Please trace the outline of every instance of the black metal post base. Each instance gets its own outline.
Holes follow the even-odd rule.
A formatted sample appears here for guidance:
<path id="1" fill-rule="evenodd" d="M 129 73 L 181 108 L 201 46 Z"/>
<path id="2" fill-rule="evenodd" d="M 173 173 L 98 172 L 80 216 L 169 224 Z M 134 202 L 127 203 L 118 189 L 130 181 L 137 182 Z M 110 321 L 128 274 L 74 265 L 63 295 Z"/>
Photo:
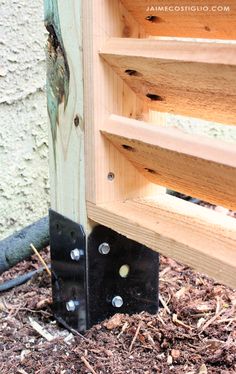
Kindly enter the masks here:
<path id="1" fill-rule="evenodd" d="M 51 250 L 53 307 L 55 318 L 81 333 L 93 325 L 118 312 L 131 314 L 146 311 L 153 314 L 158 311 L 159 254 L 146 247 L 119 234 L 114 231 L 103 226 L 96 226 L 87 239 L 82 226 L 51 210 L 50 215 L 50 242 Z"/>

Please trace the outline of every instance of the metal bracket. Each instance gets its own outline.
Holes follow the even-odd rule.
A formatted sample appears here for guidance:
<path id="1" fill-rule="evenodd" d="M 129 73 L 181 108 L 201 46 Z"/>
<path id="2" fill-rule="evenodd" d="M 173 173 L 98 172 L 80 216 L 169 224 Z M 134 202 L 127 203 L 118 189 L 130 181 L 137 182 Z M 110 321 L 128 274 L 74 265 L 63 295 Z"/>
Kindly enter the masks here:
<path id="1" fill-rule="evenodd" d="M 63 323 L 64 322 L 69 326 L 79 331 L 86 331 L 87 323 L 87 317 L 86 313 L 87 309 L 86 270 L 86 237 L 82 226 L 51 210 L 49 211 L 50 226 L 50 238 L 51 260 L 52 282 L 53 310 L 56 319 Z M 80 253 L 80 257 L 76 260 L 75 255 Z"/>
<path id="2" fill-rule="evenodd" d="M 61 322 L 81 332 L 87 329 L 93 325 L 118 312 L 131 314 L 146 311 L 153 314 L 157 312 L 158 306 L 159 254 L 138 243 L 128 239 L 114 231 L 103 226 L 96 226 L 86 240 L 82 226 L 62 216 L 54 211 L 50 211 L 50 237 L 52 268 L 52 280 L 53 306 L 55 317 Z"/>
<path id="3" fill-rule="evenodd" d="M 158 290 L 159 268 L 159 255 L 146 247 L 119 234 L 103 226 L 96 226 L 88 239 L 88 279 L 89 289 L 88 295 L 89 307 L 88 309 L 90 326 L 118 312 L 131 314 L 140 312 L 145 310 L 150 313 L 156 313 L 158 309 Z M 108 244 L 110 251 L 106 254 L 102 254 L 103 247 L 108 248 Z"/>

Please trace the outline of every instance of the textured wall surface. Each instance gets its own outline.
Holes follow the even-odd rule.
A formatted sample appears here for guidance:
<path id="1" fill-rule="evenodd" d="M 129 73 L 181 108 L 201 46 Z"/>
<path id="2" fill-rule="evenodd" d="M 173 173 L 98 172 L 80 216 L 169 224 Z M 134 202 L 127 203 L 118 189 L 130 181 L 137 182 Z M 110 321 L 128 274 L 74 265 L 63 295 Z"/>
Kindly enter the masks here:
<path id="1" fill-rule="evenodd" d="M 6 237 L 17 229 L 33 222 L 47 213 L 49 198 L 47 128 L 47 119 L 45 89 L 45 56 L 44 49 L 46 37 L 43 22 L 43 0 L 32 1 L 24 0 L 0 0 L 0 125 L 0 238 Z"/>
<path id="2" fill-rule="evenodd" d="M 177 116 L 169 115 L 166 122 L 167 126 L 175 127 L 188 133 L 192 134 L 208 136 L 208 137 L 221 139 L 228 142 L 236 142 L 236 126 L 218 124 L 197 119 L 192 118 L 186 119 L 181 116 Z"/>

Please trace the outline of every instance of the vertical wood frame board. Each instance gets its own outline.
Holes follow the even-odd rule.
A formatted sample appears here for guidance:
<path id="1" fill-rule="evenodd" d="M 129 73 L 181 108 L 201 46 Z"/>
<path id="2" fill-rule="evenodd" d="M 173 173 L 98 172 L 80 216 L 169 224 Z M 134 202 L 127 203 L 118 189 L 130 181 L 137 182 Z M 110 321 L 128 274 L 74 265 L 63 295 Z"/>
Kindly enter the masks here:
<path id="1" fill-rule="evenodd" d="M 147 107 L 123 81 L 110 67 L 105 65 L 98 53 L 108 38 L 113 36 L 120 37 L 136 37 L 145 36 L 142 29 L 132 18 L 119 1 L 115 0 L 91 0 L 83 2 L 83 39 L 84 61 L 84 95 L 85 105 L 84 109 L 86 154 L 86 197 L 88 201 L 95 203 L 102 203 L 130 198 L 152 195 L 164 190 L 146 180 L 115 147 L 101 135 L 100 129 L 106 119 L 111 113 L 118 114 L 137 119 L 142 119 L 147 113 Z"/>

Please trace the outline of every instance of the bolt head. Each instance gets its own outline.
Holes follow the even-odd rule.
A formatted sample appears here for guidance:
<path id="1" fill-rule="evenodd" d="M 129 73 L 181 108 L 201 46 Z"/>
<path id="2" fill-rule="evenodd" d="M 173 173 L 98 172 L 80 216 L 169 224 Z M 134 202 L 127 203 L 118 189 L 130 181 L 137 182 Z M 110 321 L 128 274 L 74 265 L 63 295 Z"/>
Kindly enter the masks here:
<path id="1" fill-rule="evenodd" d="M 123 300 L 121 296 L 115 296 L 112 300 L 112 306 L 116 308 L 118 308 L 122 307 L 123 303 Z"/>
<path id="2" fill-rule="evenodd" d="M 70 256 L 72 260 L 77 261 L 79 261 L 81 257 L 82 251 L 77 248 L 73 249 L 70 253 Z"/>
<path id="3" fill-rule="evenodd" d="M 68 312 L 73 312 L 77 309 L 79 305 L 79 301 L 69 300 L 66 304 L 66 308 Z"/>
<path id="4" fill-rule="evenodd" d="M 100 244 L 98 249 L 99 253 L 103 255 L 107 255 L 110 251 L 110 247 L 109 244 L 104 242 L 105 243 Z"/>
<path id="5" fill-rule="evenodd" d="M 66 303 L 66 307 L 67 311 L 71 312 L 75 311 L 76 307 L 74 302 L 75 301 L 71 300 Z"/>

